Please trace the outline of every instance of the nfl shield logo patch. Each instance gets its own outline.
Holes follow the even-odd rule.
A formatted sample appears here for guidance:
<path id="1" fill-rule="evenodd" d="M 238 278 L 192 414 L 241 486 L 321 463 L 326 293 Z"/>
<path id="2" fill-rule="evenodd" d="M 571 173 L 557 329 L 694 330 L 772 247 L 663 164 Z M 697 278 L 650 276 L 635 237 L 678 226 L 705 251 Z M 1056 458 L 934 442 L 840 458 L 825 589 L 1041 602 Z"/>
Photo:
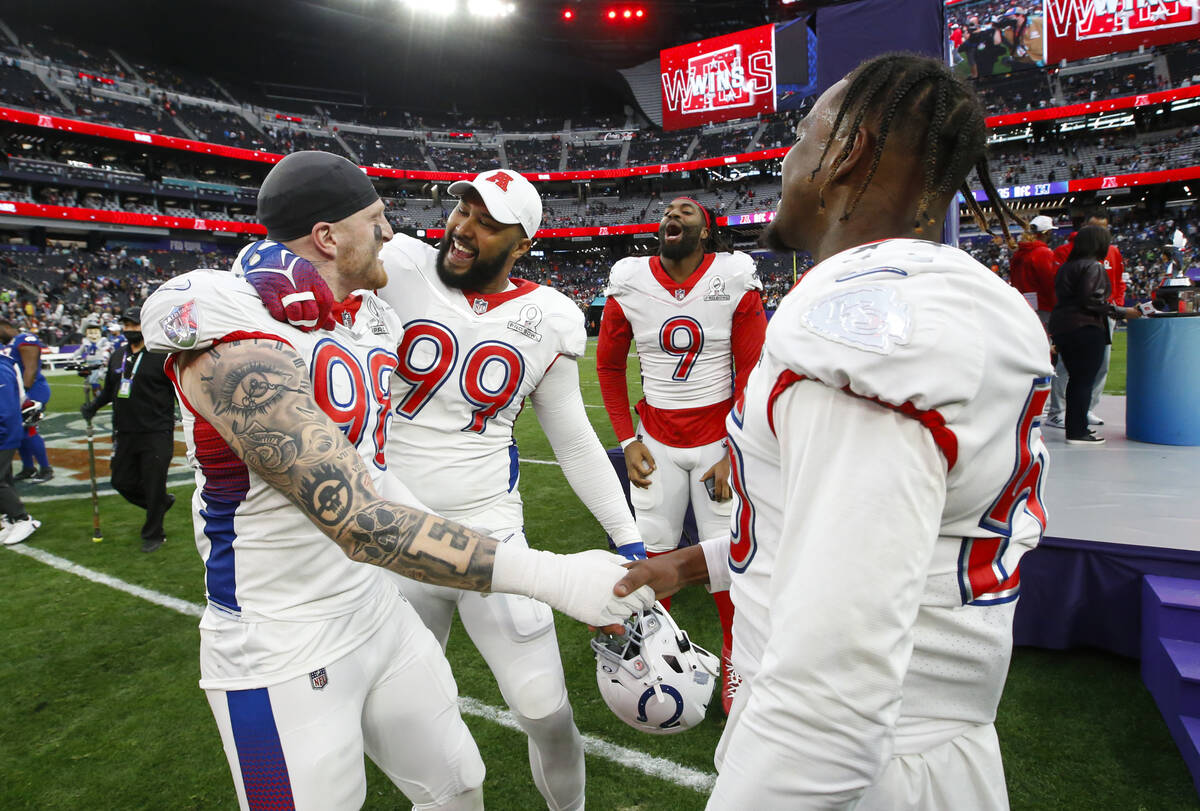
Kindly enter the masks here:
<path id="1" fill-rule="evenodd" d="M 327 685 L 328 681 L 327 673 L 325 667 L 309 673 L 312 689 L 317 690 L 321 690 Z"/>
<path id="2" fill-rule="evenodd" d="M 473 299 L 472 308 L 475 314 L 482 314 L 486 312 L 488 308 L 488 303 L 486 299 L 480 298 Z"/>
<path id="3" fill-rule="evenodd" d="M 176 306 L 159 322 L 166 338 L 174 345 L 182 349 L 188 349 L 196 344 L 198 337 L 198 325 L 195 302 L 191 300 L 181 305 Z"/>
<path id="4" fill-rule="evenodd" d="M 686 295 L 686 291 L 678 287 L 674 292 L 675 299 L 682 301 Z"/>

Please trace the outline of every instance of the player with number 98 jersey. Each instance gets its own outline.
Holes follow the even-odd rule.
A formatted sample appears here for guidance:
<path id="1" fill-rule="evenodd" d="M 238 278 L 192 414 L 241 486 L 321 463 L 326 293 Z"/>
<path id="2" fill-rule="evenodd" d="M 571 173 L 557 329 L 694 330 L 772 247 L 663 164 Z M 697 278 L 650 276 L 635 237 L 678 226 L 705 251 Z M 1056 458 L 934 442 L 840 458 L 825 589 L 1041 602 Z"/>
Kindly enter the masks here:
<path id="1" fill-rule="evenodd" d="M 204 622 L 286 622 L 298 634 L 312 623 L 355 612 L 375 599 L 389 582 L 382 569 L 355 563 L 278 490 L 247 467 L 208 422 L 191 410 L 181 396 L 187 455 L 197 474 L 193 505 L 203 519 L 195 524 L 195 541 L 205 564 L 208 611 Z M 163 284 L 144 304 L 142 319 L 147 346 L 153 351 L 199 350 L 240 339 L 272 338 L 293 348 L 306 363 L 316 401 L 356 448 L 376 483 L 386 475 L 385 442 L 390 416 L 390 379 L 399 359 L 396 352 L 402 327 L 392 310 L 369 290 L 353 294 L 335 308 L 336 327 L 330 331 L 305 332 L 271 319 L 251 285 L 226 271 L 196 270 Z M 212 649 L 212 667 L 203 673 L 202 688 L 238 689 L 246 679 L 285 678 L 314 669 L 309 661 L 250 662 L 233 639 L 227 651 L 218 644 Z M 334 510 L 346 494 L 332 491 L 317 496 Z M 340 639 L 336 648 L 352 649 L 361 639 Z M 336 657 L 337 650 L 323 649 L 322 662 Z M 174 380 L 172 357 L 167 367 Z"/>
<path id="2" fill-rule="evenodd" d="M 994 808 L 1008 805 L 993 723 L 1008 667 L 1021 556 L 1037 544 L 1047 520 L 1041 498 L 1047 459 L 1038 422 L 1049 393 L 1049 350 L 1040 321 L 1021 295 L 960 250 L 931 242 L 897 238 L 842 251 L 814 267 L 788 295 L 770 323 L 762 357 L 728 420 L 735 496 L 729 562 L 735 606 L 734 663 L 745 679 L 717 754 L 721 775 L 709 807 L 777 806 L 773 800 L 820 796 L 831 805 L 860 799 L 852 787 L 869 784 L 859 807 L 885 807 L 902 793 L 899 772 L 923 767 L 897 762 L 945 746 L 960 746 L 979 768 L 962 796 L 989 797 Z M 949 797 L 962 788 L 937 783 Z"/>

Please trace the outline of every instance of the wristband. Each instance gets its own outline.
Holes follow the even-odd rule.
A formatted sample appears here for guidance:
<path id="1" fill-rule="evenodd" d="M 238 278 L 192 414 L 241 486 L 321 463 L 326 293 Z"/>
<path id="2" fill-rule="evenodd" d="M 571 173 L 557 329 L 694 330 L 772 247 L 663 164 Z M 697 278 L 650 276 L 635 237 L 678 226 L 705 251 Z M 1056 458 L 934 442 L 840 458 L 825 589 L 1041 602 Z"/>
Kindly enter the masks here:
<path id="1" fill-rule="evenodd" d="M 620 442 L 620 446 L 623 451 L 631 444 L 636 441 L 638 441 L 638 437 L 634 436 Z"/>

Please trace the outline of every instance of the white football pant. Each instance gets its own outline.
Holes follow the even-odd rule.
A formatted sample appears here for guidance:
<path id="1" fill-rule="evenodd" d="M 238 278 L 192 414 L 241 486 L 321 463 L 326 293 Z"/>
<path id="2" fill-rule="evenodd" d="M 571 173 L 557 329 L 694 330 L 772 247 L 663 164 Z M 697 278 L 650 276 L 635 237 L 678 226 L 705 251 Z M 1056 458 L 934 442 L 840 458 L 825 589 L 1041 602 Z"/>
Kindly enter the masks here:
<path id="1" fill-rule="evenodd" d="M 584 808 L 585 768 L 583 746 L 568 699 L 551 609 L 545 604 L 524 596 L 498 593 L 489 595 L 398 578 L 404 593 L 444 649 L 446 645 L 454 612 L 457 607 L 463 626 L 494 675 L 505 701 L 528 738 L 528 753 L 533 780 L 551 811 L 573 811 Z M 522 529 L 493 532 L 492 536 L 506 543 L 528 546 Z"/>
<path id="2" fill-rule="evenodd" d="M 730 516 L 733 500 L 718 502 L 710 499 L 705 484 L 698 478 L 727 453 L 724 443 L 720 441 L 692 448 L 678 448 L 665 445 L 641 431 L 639 435 L 654 458 L 656 469 L 649 477 L 651 483 L 647 489 L 630 486 L 630 500 L 634 508 L 636 523 L 647 551 L 658 553 L 671 551 L 679 545 L 689 501 L 693 509 L 699 535 L 696 542 L 728 537 L 730 530 Z"/>
<path id="3" fill-rule="evenodd" d="M 413 608 L 396 593 L 391 619 L 363 645 L 319 671 L 262 689 L 205 691 L 217 723 L 242 809 L 288 808 L 321 810 L 361 808 L 366 796 L 364 751 L 418 809 L 482 810 L 483 761 L 458 711 L 456 683 L 436 640 L 413 614 Z"/>

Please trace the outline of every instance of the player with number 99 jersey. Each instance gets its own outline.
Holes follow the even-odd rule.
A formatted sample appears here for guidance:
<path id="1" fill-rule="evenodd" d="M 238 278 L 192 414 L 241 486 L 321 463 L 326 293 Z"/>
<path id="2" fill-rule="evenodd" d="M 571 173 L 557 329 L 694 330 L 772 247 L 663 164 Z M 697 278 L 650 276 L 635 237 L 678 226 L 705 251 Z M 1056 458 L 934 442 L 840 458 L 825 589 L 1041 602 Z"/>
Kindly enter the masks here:
<path id="1" fill-rule="evenodd" d="M 388 458 L 405 462 L 397 474 L 421 502 L 445 516 L 495 530 L 523 525 L 517 448 L 512 428 L 528 397 L 560 356 L 572 359 L 582 356 L 587 346 L 582 314 L 576 305 L 554 289 L 511 277 L 509 291 L 492 294 L 470 293 L 447 287 L 436 277 L 436 248 L 413 238 L 398 234 L 380 252 L 390 281 L 380 293 L 403 320 L 405 333 L 399 352 L 393 407 L 400 424 L 389 436 Z"/>
<path id="2" fill-rule="evenodd" d="M 1038 544 L 1046 519 L 1041 497 L 1047 458 L 1038 423 L 1049 392 L 1049 350 L 1040 321 L 1021 295 L 960 250 L 930 242 L 895 238 L 844 251 L 815 266 L 785 298 L 768 329 L 763 355 L 728 420 L 735 498 L 729 561 L 735 606 L 734 663 L 745 679 L 718 751 L 720 774 L 710 808 L 776 807 L 816 796 L 831 806 L 887 807 L 899 795 L 905 756 L 923 756 L 942 746 L 959 746 L 976 765 L 970 789 L 937 783 L 938 797 L 990 797 L 989 807 L 1005 807 L 1004 778 L 993 722 L 1008 668 L 1021 555 Z"/>

